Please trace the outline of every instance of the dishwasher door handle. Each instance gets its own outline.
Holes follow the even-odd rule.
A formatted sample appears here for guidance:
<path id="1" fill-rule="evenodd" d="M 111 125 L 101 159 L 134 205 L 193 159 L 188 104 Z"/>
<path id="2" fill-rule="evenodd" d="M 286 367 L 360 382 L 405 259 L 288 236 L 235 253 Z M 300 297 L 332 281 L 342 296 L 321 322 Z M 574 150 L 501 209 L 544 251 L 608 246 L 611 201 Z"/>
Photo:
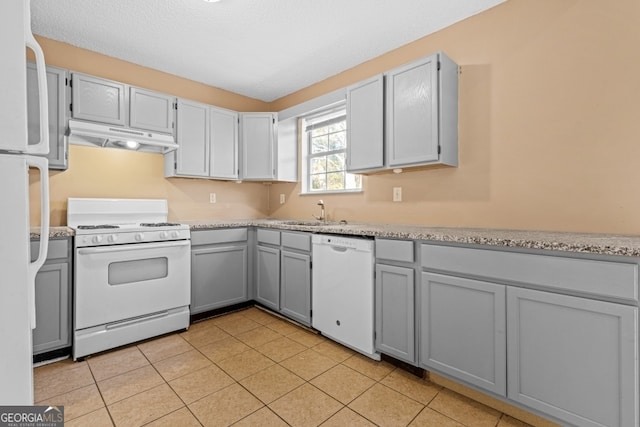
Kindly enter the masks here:
<path id="1" fill-rule="evenodd" d="M 340 246 L 330 246 L 333 251 L 340 252 L 347 252 L 349 248 Z"/>

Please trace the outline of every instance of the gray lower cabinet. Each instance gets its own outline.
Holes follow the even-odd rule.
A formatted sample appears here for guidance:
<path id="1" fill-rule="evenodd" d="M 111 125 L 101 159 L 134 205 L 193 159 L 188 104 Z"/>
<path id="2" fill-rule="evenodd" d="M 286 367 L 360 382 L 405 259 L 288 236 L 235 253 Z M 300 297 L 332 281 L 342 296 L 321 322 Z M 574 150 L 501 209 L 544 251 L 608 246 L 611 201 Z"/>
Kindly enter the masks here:
<path id="1" fill-rule="evenodd" d="M 33 331 L 33 351 L 34 355 L 64 348 L 71 346 L 71 306 L 72 291 L 71 274 L 71 252 L 70 238 L 50 240 L 48 255 L 45 263 L 36 276 L 35 285 L 36 327 Z M 32 260 L 37 257 L 38 249 L 38 242 L 34 241 L 31 245 Z"/>
<path id="2" fill-rule="evenodd" d="M 415 363 L 415 357 L 414 276 L 414 268 L 396 266 L 376 263 L 375 297 L 375 311 L 376 315 L 375 334 L 375 347 L 381 352 L 411 363 Z"/>
<path id="3" fill-rule="evenodd" d="M 256 252 L 256 295 L 254 299 L 267 307 L 276 311 L 280 311 L 280 250 L 277 248 L 269 247 L 258 244 Z"/>
<path id="4" fill-rule="evenodd" d="M 47 66 L 46 71 L 48 102 L 49 136 L 50 151 L 47 157 L 49 161 L 49 168 L 63 170 L 68 169 L 68 143 L 65 137 L 69 94 L 68 89 L 68 71 L 57 67 Z M 40 118 L 37 73 L 35 63 L 27 62 L 27 109 L 29 144 L 36 144 L 40 138 Z"/>
<path id="5" fill-rule="evenodd" d="M 505 286 L 497 284 L 444 275 L 422 272 L 419 301 L 420 363 L 422 367 L 444 373 L 468 383 L 502 396 L 506 396 L 506 335 Z"/>
<path id="6" fill-rule="evenodd" d="M 255 270 L 256 286 L 255 300 L 265 306 L 307 326 L 311 326 L 311 239 L 309 233 L 280 231 L 268 229 L 258 229 L 256 233 L 256 266 Z"/>
<path id="7" fill-rule="evenodd" d="M 249 300 L 248 273 L 249 263 L 248 258 L 249 250 L 247 228 L 239 229 L 192 231 L 191 271 L 191 315 L 244 302 Z"/>
<path id="8" fill-rule="evenodd" d="M 375 346 L 378 351 L 415 365 L 417 365 L 415 321 L 415 310 L 416 306 L 415 295 L 415 246 L 414 241 L 377 238 L 375 242 L 376 265 L 375 284 Z"/>
<path id="9" fill-rule="evenodd" d="M 311 254 L 299 253 L 282 249 L 281 254 L 281 288 L 280 309 L 281 313 L 308 326 L 311 324 Z"/>
<path id="10" fill-rule="evenodd" d="M 638 426 L 638 420 L 638 328 L 638 311 L 636 307 L 520 288 L 508 288 L 507 295 L 508 342 L 508 398 L 576 426 Z"/>

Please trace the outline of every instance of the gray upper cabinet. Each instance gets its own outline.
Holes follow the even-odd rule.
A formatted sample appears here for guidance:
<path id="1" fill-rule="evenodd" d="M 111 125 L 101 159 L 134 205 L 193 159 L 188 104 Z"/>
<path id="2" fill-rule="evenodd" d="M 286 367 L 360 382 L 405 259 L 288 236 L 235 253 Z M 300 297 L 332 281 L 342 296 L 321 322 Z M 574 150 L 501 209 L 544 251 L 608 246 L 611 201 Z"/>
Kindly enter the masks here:
<path id="1" fill-rule="evenodd" d="M 130 127 L 148 131 L 172 134 L 174 129 L 174 105 L 176 98 L 171 96 L 144 89 L 133 87 L 129 88 L 130 93 L 129 97 L 130 107 Z"/>
<path id="2" fill-rule="evenodd" d="M 419 313 L 420 347 L 420 366 L 438 371 L 502 396 L 506 396 L 506 331 L 505 286 L 486 282 L 430 273 L 422 273 Z"/>
<path id="3" fill-rule="evenodd" d="M 125 84 L 78 73 L 73 73 L 72 78 L 72 116 L 76 119 L 98 122 L 117 125 L 126 125 L 126 107 L 127 97 Z"/>
<path id="4" fill-rule="evenodd" d="M 458 166 L 458 66 L 444 54 L 440 52 L 391 70 L 385 73 L 347 88 L 348 152 L 348 167 L 350 171 L 361 172 L 436 164 Z"/>
<path id="5" fill-rule="evenodd" d="M 239 176 L 238 155 L 238 112 L 214 107 L 210 107 L 210 124 L 211 122 L 210 137 L 209 164 L 211 178 L 236 180 Z"/>
<path id="6" fill-rule="evenodd" d="M 204 104 L 181 99 L 178 100 L 177 121 L 177 142 L 179 146 L 178 150 L 165 156 L 165 162 L 169 159 L 174 159 L 175 175 L 195 177 L 209 177 L 209 133 L 210 123 L 209 106 Z"/>
<path id="7" fill-rule="evenodd" d="M 507 292 L 508 340 L 508 394 L 510 399 L 553 416 L 571 425 L 620 427 L 638 425 L 638 308 L 634 307 L 520 288 L 509 288 Z"/>
<path id="8" fill-rule="evenodd" d="M 191 272 L 191 313 L 195 314 L 244 302 L 249 299 L 248 266 L 248 236 L 247 229 L 213 230 L 192 231 Z"/>
<path id="9" fill-rule="evenodd" d="M 239 176 L 238 155 L 239 150 L 238 123 L 238 112 L 224 109 L 184 99 L 177 99 L 177 137 L 178 149 L 165 155 L 165 177 L 179 176 L 208 178 L 230 180 L 237 180 Z"/>
<path id="10" fill-rule="evenodd" d="M 72 100 L 71 113 L 73 118 L 82 120 L 129 127 L 136 129 L 153 132 L 169 134 L 174 134 L 175 111 L 174 106 L 177 99 L 172 96 L 118 82 L 73 72 L 72 77 Z"/>
<path id="11" fill-rule="evenodd" d="M 393 168 L 412 165 L 437 163 L 457 166 L 458 158 L 457 148 L 458 106 L 458 66 L 443 53 L 438 53 L 390 71 L 386 73 L 386 132 L 387 164 Z"/>
<path id="12" fill-rule="evenodd" d="M 49 161 L 49 168 L 64 170 L 68 169 L 68 143 L 65 136 L 66 130 L 66 123 L 69 101 L 68 71 L 57 67 L 47 66 L 46 71 L 48 98 L 48 109 L 50 150 L 47 157 Z M 34 144 L 38 142 L 40 129 L 40 119 L 36 68 L 34 63 L 27 62 L 27 88 L 28 128 L 29 144 Z"/>
<path id="13" fill-rule="evenodd" d="M 277 157 L 276 148 L 276 133 L 277 113 L 240 113 L 241 165 L 241 178 L 244 180 L 272 180 L 276 179 L 276 165 L 275 161 Z"/>
<path id="14" fill-rule="evenodd" d="M 384 78 L 382 74 L 375 77 L 356 84 L 347 88 L 347 168 L 349 172 L 357 172 L 384 168 Z"/>

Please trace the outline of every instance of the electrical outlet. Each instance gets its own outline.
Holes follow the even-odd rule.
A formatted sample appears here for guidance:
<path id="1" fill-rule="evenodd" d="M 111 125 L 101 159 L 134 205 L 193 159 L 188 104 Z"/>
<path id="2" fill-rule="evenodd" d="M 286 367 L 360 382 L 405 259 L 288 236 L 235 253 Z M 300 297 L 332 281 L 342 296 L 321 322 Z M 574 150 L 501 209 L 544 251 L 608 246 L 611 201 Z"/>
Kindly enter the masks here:
<path id="1" fill-rule="evenodd" d="M 396 202 L 401 202 L 402 200 L 402 188 L 400 187 L 394 187 L 393 190 L 393 201 Z"/>
<path id="2" fill-rule="evenodd" d="M 280 194 L 280 204 L 284 204 L 285 202 L 285 194 Z"/>
<path id="3" fill-rule="evenodd" d="M 210 193 L 210 198 L 209 200 L 211 204 L 215 204 L 216 202 L 216 193 Z"/>

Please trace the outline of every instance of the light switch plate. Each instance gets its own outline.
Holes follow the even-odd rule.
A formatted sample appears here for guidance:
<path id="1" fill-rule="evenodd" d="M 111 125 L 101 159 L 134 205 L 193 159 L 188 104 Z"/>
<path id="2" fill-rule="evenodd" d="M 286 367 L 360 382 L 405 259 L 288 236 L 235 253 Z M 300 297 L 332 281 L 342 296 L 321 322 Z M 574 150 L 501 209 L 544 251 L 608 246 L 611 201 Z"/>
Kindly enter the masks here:
<path id="1" fill-rule="evenodd" d="M 285 202 L 285 194 L 282 194 L 281 192 L 280 196 L 280 200 L 279 198 L 280 204 L 284 204 Z"/>
<path id="2" fill-rule="evenodd" d="M 211 204 L 215 204 L 216 202 L 216 193 L 210 193 L 210 200 L 209 200 Z"/>

